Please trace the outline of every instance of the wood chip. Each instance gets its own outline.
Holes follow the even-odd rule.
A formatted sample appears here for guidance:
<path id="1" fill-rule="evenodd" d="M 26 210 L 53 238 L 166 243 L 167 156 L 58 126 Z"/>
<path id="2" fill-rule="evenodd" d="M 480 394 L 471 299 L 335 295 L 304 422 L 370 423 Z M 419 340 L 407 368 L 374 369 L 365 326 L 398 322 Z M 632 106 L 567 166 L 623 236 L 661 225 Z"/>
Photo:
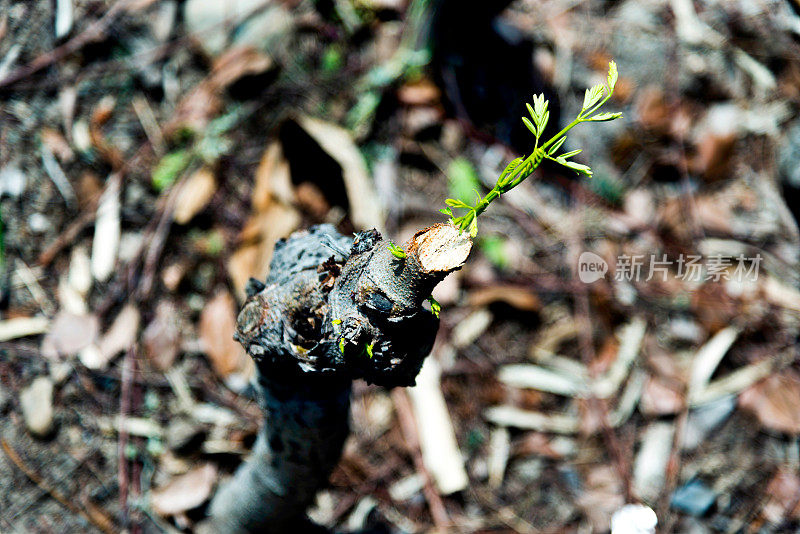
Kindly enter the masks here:
<path id="1" fill-rule="evenodd" d="M 461 453 L 456 442 L 454 430 L 440 386 L 440 367 L 434 358 L 427 358 L 417 378 L 417 385 L 407 390 L 411 400 L 420 440 L 420 446 L 425 466 L 433 478 L 439 491 L 445 495 L 466 489 L 469 483 Z"/>
<path id="2" fill-rule="evenodd" d="M 24 337 L 42 334 L 48 330 L 51 321 L 45 317 L 19 317 L 0 321 L 0 341 L 7 341 Z"/>
<path id="3" fill-rule="evenodd" d="M 99 201 L 97 212 L 91 257 L 92 273 L 96 279 L 102 282 L 107 281 L 113 273 L 116 262 L 121 233 L 120 216 L 120 186 L 121 176 L 114 175 L 108 179 L 108 184 Z"/>
<path id="4" fill-rule="evenodd" d="M 739 329 L 733 325 L 718 331 L 695 355 L 689 380 L 689 403 L 694 402 L 695 399 L 707 385 L 711 377 L 724 356 L 735 341 L 739 334 Z"/>

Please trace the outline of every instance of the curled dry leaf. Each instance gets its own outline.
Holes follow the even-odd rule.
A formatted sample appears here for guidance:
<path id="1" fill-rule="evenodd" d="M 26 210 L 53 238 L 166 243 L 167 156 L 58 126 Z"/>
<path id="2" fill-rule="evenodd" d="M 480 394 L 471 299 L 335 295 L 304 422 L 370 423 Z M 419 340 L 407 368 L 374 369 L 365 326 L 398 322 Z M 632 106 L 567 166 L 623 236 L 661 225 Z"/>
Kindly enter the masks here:
<path id="1" fill-rule="evenodd" d="M 297 119 L 298 124 L 314 139 L 316 143 L 340 165 L 350 207 L 352 219 L 357 228 L 374 228 L 382 230 L 384 219 L 380 204 L 361 153 L 355 144 L 350 133 L 340 126 L 309 117 L 304 116 Z"/>
<path id="2" fill-rule="evenodd" d="M 207 206 L 217 189 L 217 183 L 213 172 L 208 167 L 203 167 L 195 172 L 182 183 L 176 197 L 173 219 L 179 224 L 186 224 L 198 213 Z"/>
<path id="3" fill-rule="evenodd" d="M 235 375 L 246 375 L 249 371 L 251 361 L 240 344 L 233 339 L 235 330 L 237 313 L 236 304 L 232 295 L 226 291 L 219 293 L 208 302 L 201 313 L 198 329 L 203 348 L 207 355 L 216 374 L 224 380 L 235 379 Z"/>
<path id="4" fill-rule="evenodd" d="M 153 491 L 150 500 L 154 511 L 161 516 L 169 516 L 184 513 L 203 504 L 211 495 L 213 487 L 217 477 L 217 469 L 213 464 L 207 463 L 184 474 L 175 477 L 166 484 Z"/>
<path id="5" fill-rule="evenodd" d="M 795 371 L 789 370 L 771 376 L 745 390 L 739 397 L 739 405 L 754 414 L 765 428 L 790 434 L 800 434 L 800 412 L 797 408 L 800 404 L 800 375 Z"/>

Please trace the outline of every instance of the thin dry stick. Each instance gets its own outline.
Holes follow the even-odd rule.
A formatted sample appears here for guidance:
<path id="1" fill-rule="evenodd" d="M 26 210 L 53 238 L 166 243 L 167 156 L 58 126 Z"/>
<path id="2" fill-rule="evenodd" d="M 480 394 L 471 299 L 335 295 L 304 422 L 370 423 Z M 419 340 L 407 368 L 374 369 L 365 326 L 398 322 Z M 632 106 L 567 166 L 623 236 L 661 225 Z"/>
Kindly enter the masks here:
<path id="1" fill-rule="evenodd" d="M 432 479 L 423 462 L 418 435 L 411 406 L 406 392 L 399 388 L 394 388 L 391 394 L 392 399 L 395 406 L 404 438 L 413 458 L 415 467 L 425 480 L 424 494 L 437 530 L 444 532 L 449 527 L 451 523 L 441 498 L 433 484 Z"/>
<path id="2" fill-rule="evenodd" d="M 128 506 L 127 502 L 128 494 L 128 463 L 125 456 L 125 450 L 127 446 L 128 434 L 126 429 L 125 420 L 130 410 L 132 386 L 135 364 L 134 353 L 135 355 L 135 347 L 130 347 L 124 356 L 121 379 L 122 380 L 121 387 L 118 444 L 118 471 L 119 499 L 122 512 L 123 524 L 127 525 L 128 519 Z"/>
<path id="3" fill-rule="evenodd" d="M 37 473 L 24 462 L 24 461 L 5 439 L 0 439 L 0 444 L 8 458 L 34 483 L 72 513 L 80 516 L 103 532 L 109 534 L 114 534 L 118 530 L 109 516 L 96 507 L 91 514 L 90 514 L 78 507 L 47 482 Z"/>

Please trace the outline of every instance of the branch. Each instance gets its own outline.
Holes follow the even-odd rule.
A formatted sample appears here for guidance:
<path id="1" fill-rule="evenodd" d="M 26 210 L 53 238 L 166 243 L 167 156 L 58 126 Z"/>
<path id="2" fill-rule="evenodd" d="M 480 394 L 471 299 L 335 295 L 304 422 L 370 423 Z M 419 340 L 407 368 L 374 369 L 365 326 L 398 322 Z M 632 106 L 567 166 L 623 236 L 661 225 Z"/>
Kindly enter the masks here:
<path id="1" fill-rule="evenodd" d="M 266 420 L 249 461 L 240 468 L 232 480 L 218 492 L 211 504 L 210 532 L 287 532 L 291 528 L 310 528 L 305 512 L 337 463 L 348 431 L 349 396 L 352 379 L 360 378 L 387 387 L 413 385 L 423 361 L 432 348 L 439 319 L 422 305 L 438 282 L 465 263 L 472 246 L 471 238 L 452 224 L 438 224 L 420 231 L 404 245 L 402 259 L 393 254 L 389 243 L 375 230 L 358 233 L 353 241 L 337 233 L 330 224 L 310 228 L 277 243 L 266 282 L 251 279 L 247 299 L 238 318 L 236 338 L 257 362 L 258 385 Z"/>

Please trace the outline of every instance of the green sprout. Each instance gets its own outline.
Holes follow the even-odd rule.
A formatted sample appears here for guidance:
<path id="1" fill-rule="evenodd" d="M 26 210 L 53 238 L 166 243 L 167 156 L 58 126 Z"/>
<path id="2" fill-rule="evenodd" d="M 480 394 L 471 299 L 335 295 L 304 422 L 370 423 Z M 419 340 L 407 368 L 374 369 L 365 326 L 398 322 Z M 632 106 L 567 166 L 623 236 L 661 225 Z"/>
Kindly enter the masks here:
<path id="1" fill-rule="evenodd" d="M 540 146 L 540 140 L 549 120 L 548 102 L 542 94 L 533 96 L 533 105 L 525 103 L 531 118 L 523 117 L 522 121 L 535 137 L 534 149 L 529 156 L 518 157 L 509 163 L 501 174 L 492 190 L 484 197 L 478 195 L 475 205 L 471 205 L 461 200 L 448 198 L 445 202 L 448 207 L 439 211 L 450 217 L 452 224 L 456 225 L 463 231 L 469 230 L 471 237 L 477 236 L 477 218 L 487 207 L 493 201 L 516 186 L 530 176 L 544 159 L 548 159 L 585 176 L 592 176 L 592 170 L 588 166 L 569 159 L 580 153 L 580 149 L 560 154 L 556 154 L 566 140 L 566 133 L 574 127 L 583 122 L 602 122 L 614 120 L 621 117 L 622 113 L 599 112 L 600 108 L 607 102 L 612 95 L 618 78 L 616 62 L 610 61 L 606 84 L 598 84 L 586 90 L 583 106 L 576 118 L 556 134 Z M 459 216 L 455 216 L 452 209 L 466 209 L 466 214 Z"/>
<path id="2" fill-rule="evenodd" d="M 365 349 L 369 359 L 373 359 L 373 353 L 374 343 L 368 343 L 370 344 L 366 344 Z"/>
<path id="3" fill-rule="evenodd" d="M 332 324 L 335 325 L 339 325 L 343 322 L 342 321 L 341 319 L 334 319 L 333 321 L 332 319 Z"/>
<path id="4" fill-rule="evenodd" d="M 339 349 L 342 354 L 344 354 L 345 350 L 345 342 L 344 337 L 341 337 L 339 340 Z"/>
<path id="5" fill-rule="evenodd" d="M 441 309 L 441 305 L 432 295 L 427 298 L 431 308 L 431 313 L 438 319 L 440 315 Z"/>
<path id="6" fill-rule="evenodd" d="M 404 250 L 392 242 L 390 240 L 388 247 L 389 251 L 398 259 L 402 259 L 406 258 L 406 254 Z"/>

